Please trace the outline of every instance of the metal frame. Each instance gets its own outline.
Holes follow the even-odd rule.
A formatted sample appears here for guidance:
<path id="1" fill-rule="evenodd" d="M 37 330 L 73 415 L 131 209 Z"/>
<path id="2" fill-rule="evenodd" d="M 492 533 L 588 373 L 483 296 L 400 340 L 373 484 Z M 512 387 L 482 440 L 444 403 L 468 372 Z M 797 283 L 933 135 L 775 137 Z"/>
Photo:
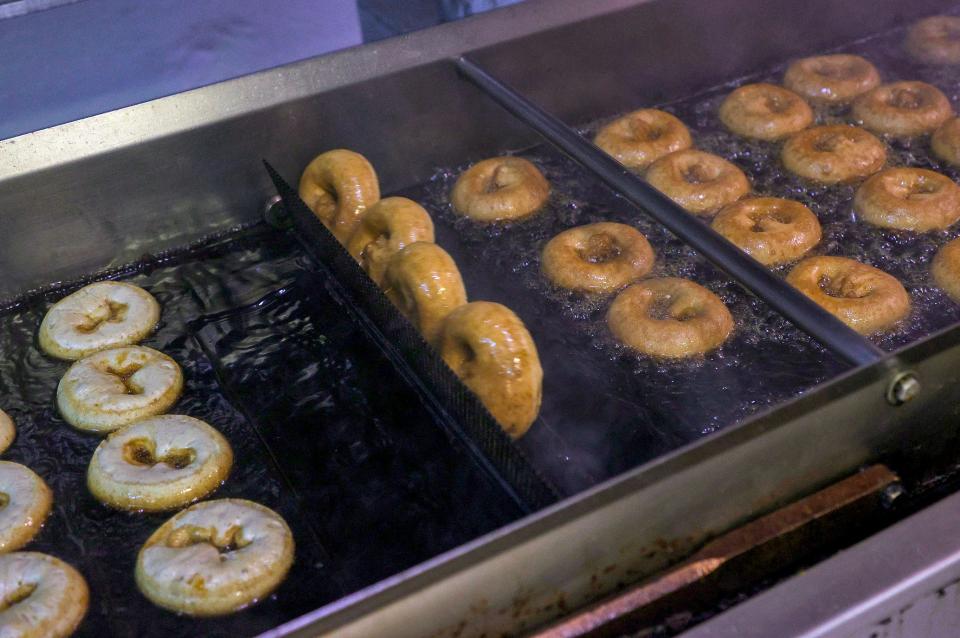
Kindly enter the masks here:
<path id="1" fill-rule="evenodd" d="M 287 177 L 294 176 L 319 149 L 345 145 L 367 154 L 380 172 L 384 193 L 426 179 L 437 166 L 452 165 L 532 142 L 536 137 L 458 75 L 450 57 L 467 54 L 565 122 L 583 122 L 643 103 L 664 101 L 796 54 L 812 52 L 944 6 L 940 0 L 877 0 L 865 12 L 859 3 L 825 0 L 795 3 L 784 0 L 531 0 L 520 5 L 381 43 L 377 43 L 0 142 L 1 299 L 33 286 L 119 264 L 257 217 L 272 188 L 259 160 L 267 158 Z M 275 635 L 473 635 L 529 628 L 680 559 L 709 538 L 895 451 L 916 461 L 956 441 L 955 421 L 960 404 L 960 328 L 932 337 L 874 365 L 852 371 L 775 410 L 728 429 L 278 629 Z M 921 375 L 925 386 L 919 398 L 897 409 L 886 402 L 890 360 Z M 750 41 L 749 49 L 728 45 Z"/>

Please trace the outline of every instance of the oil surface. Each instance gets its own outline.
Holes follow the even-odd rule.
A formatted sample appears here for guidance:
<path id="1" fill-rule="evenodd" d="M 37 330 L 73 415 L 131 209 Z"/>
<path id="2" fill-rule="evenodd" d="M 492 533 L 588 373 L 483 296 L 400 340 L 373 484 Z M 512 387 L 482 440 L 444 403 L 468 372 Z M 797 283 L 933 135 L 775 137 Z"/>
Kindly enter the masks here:
<path id="1" fill-rule="evenodd" d="M 541 418 L 519 443 L 546 474 L 570 493 L 635 466 L 802 393 L 844 370 L 844 364 L 626 201 L 604 187 L 578 165 L 550 147 L 540 146 L 518 153 L 538 165 L 552 185 L 547 207 L 527 221 L 483 227 L 455 213 L 448 196 L 463 166 L 439 169 L 429 183 L 402 193 L 424 204 L 436 221 L 438 242 L 452 254 L 462 271 L 470 299 L 498 300 L 518 313 L 532 333 L 544 365 L 544 396 Z M 689 277 L 720 295 L 737 321 L 735 333 L 721 348 L 703 357 L 682 361 L 660 361 L 625 350 L 610 335 L 604 318 L 610 301 L 561 291 L 550 285 L 540 273 L 539 252 L 547 241 L 566 228 L 598 221 L 616 221 L 634 225 L 649 238 L 658 258 L 651 276 Z M 879 347 L 891 351 L 960 321 L 960 307 L 933 285 L 928 266 L 937 248 L 957 234 L 957 230 L 924 234 L 877 229 L 857 220 L 851 208 L 855 185 L 819 186 L 788 174 L 779 163 L 780 144 L 748 141 L 724 130 L 716 114 L 724 97 L 738 85 L 761 81 L 780 83 L 785 64 L 666 105 L 636 103 L 635 108 L 658 106 L 678 116 L 690 128 L 696 147 L 721 155 L 744 169 L 756 194 L 796 199 L 810 207 L 823 225 L 823 241 L 810 253 L 847 256 L 875 266 L 899 278 L 911 296 L 912 314 L 891 331 L 872 338 Z M 879 69 L 884 81 L 918 78 L 940 87 L 956 105 L 960 91 L 960 73 L 915 65 L 901 51 L 902 29 L 861 40 L 839 50 L 867 56 Z M 889 148 L 888 165 L 931 168 L 956 179 L 959 172 L 932 157 L 926 137 L 907 141 L 885 140 Z M 848 110 L 833 108 L 817 112 L 818 123 L 849 121 Z M 579 128 L 589 138 L 607 119 Z M 790 265 L 775 270 L 785 277 Z"/>
<path id="2" fill-rule="evenodd" d="M 234 448 L 235 463 L 228 480 L 213 496 L 247 498 L 275 509 L 289 522 L 296 540 L 296 560 L 290 575 L 272 597 L 242 612 L 214 620 L 191 619 L 153 607 L 137 590 L 133 578 L 136 555 L 143 542 L 170 515 L 115 512 L 94 500 L 85 487 L 88 459 L 102 438 L 72 429 L 57 414 L 54 400 L 57 383 L 69 364 L 45 357 L 36 345 L 36 332 L 48 306 L 78 286 L 59 286 L 23 298 L 0 315 L 0 406 L 17 422 L 17 438 L 3 459 L 23 463 L 43 477 L 54 491 L 54 509 L 41 533 L 26 549 L 54 554 L 80 569 L 91 587 L 90 610 L 78 634 L 86 636 L 194 635 L 239 636 L 257 634 L 515 519 L 520 513 L 457 446 L 450 444 L 406 386 L 390 375 L 385 362 L 303 265 L 294 241 L 275 231 L 258 226 L 166 258 L 148 259 L 117 276 L 150 290 L 164 309 L 158 331 L 142 343 L 171 355 L 183 368 L 186 390 L 172 411 L 203 419 L 221 431 Z"/>

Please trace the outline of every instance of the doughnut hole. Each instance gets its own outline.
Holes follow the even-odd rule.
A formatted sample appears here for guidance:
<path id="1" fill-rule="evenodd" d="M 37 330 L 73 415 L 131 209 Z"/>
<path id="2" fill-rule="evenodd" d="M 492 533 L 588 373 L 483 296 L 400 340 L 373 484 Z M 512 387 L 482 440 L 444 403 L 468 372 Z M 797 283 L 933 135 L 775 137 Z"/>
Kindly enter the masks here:
<path id="1" fill-rule="evenodd" d="M 216 527 L 204 527 L 193 525 L 184 525 L 171 532 L 166 541 L 166 546 L 173 548 L 181 548 L 204 543 L 213 546 L 221 555 L 221 561 L 226 559 L 224 555 L 243 548 L 251 544 L 251 540 L 244 538 L 242 525 L 231 525 L 222 536 L 218 536 Z"/>
<path id="2" fill-rule="evenodd" d="M 4 492 L 0 492 L 0 511 L 9 505 L 10 499 L 9 494 Z"/>
<path id="3" fill-rule="evenodd" d="M 12 591 L 7 594 L 0 602 L 0 612 L 3 612 L 17 604 L 23 602 L 31 596 L 37 588 L 36 583 L 23 582 Z"/>
<path id="4" fill-rule="evenodd" d="M 136 438 L 125 443 L 123 450 L 123 457 L 126 462 L 135 465 L 150 467 L 163 463 L 174 469 L 184 469 L 193 463 L 196 459 L 196 451 L 191 448 L 177 448 L 169 450 L 161 456 L 157 456 L 155 442 L 148 438 Z"/>
<path id="5" fill-rule="evenodd" d="M 116 377 L 123 386 L 125 395 L 138 395 L 143 393 L 143 387 L 134 380 L 134 376 L 144 367 L 136 363 L 129 363 L 123 366 L 117 366 L 107 365 L 103 371 L 108 374 Z"/>
<path id="6" fill-rule="evenodd" d="M 126 320 L 129 305 L 109 300 L 93 312 L 89 313 L 85 316 L 85 320 L 75 325 L 75 329 L 79 332 L 86 334 L 92 333 L 98 329 L 105 323 L 119 323 Z"/>

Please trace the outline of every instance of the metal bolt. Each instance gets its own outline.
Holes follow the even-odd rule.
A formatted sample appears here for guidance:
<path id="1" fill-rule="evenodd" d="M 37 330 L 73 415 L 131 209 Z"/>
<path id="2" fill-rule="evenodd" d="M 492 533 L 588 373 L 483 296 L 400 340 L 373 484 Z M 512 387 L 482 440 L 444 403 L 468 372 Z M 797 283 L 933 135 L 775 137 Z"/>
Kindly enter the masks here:
<path id="1" fill-rule="evenodd" d="M 901 483 L 895 482 L 884 488 L 881 494 L 882 503 L 886 506 L 891 506 L 896 499 L 903 495 L 905 491 Z"/>
<path id="2" fill-rule="evenodd" d="M 274 195 L 267 200 L 264 205 L 262 211 L 262 217 L 268 224 L 275 228 L 283 230 L 291 227 L 291 222 L 282 203 L 282 198 L 278 195 Z"/>
<path id="3" fill-rule="evenodd" d="M 921 385 L 914 372 L 906 371 L 898 374 L 891 382 L 888 388 L 886 396 L 888 403 L 894 406 L 899 406 L 904 404 L 916 397 L 921 389 Z"/>

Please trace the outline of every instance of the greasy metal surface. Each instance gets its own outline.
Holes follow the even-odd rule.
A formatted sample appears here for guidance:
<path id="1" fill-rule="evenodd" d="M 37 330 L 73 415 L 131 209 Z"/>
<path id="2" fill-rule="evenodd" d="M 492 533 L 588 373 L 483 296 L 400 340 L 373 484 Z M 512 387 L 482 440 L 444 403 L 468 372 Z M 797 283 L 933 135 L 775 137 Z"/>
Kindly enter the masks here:
<path id="1" fill-rule="evenodd" d="M 954 494 L 902 522 L 683 634 L 684 638 L 766 638 L 773 636 L 788 638 L 908 638 L 958 635 L 956 582 L 960 576 L 960 494 Z"/>
<path id="2" fill-rule="evenodd" d="M 538 638 L 616 637 L 642 626 L 641 622 L 655 622 L 657 615 L 685 610 L 694 603 L 704 604 L 709 590 L 719 588 L 718 580 L 725 577 L 745 588 L 752 578 L 796 559 L 798 555 L 827 543 L 843 529 L 863 523 L 883 501 L 883 491 L 898 480 L 897 476 L 883 465 L 875 465 L 855 475 L 733 530 L 710 542 L 687 560 L 650 580 L 532 634 Z"/>
<path id="3" fill-rule="evenodd" d="M 398 637 L 499 635 L 529 629 L 606 594 L 618 586 L 648 576 L 679 559 L 708 538 L 799 495 L 829 483 L 877 457 L 895 451 L 919 459 L 957 440 L 955 424 L 960 408 L 960 330 L 950 330 L 919 343 L 900 354 L 901 361 L 927 380 L 922 397 L 896 408 L 883 400 L 887 382 L 883 364 L 853 372 L 780 408 L 672 454 L 370 588 L 286 625 L 274 635 L 312 636 L 330 631 L 339 636 L 393 635 Z"/>

